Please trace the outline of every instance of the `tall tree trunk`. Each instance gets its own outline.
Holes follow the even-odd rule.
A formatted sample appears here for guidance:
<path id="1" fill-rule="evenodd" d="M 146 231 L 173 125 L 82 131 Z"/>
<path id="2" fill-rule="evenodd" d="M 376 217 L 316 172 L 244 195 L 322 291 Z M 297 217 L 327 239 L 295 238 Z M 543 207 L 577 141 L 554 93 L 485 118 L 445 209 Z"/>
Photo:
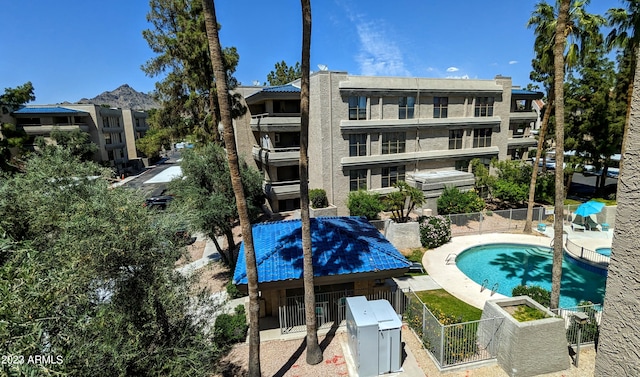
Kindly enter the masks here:
<path id="1" fill-rule="evenodd" d="M 535 197 L 535 192 L 537 181 L 539 160 L 541 156 L 544 145 L 547 130 L 551 112 L 553 108 L 553 95 L 552 91 L 549 95 L 548 108 L 545 110 L 539 135 L 538 143 L 535 160 L 532 165 L 532 176 L 529 190 L 528 205 L 527 216 L 523 233 L 532 233 L 533 208 Z"/>
<path id="2" fill-rule="evenodd" d="M 566 38 L 565 32 L 571 0 L 561 0 L 556 27 L 554 51 L 554 73 L 555 113 L 556 125 L 555 188 L 554 233 L 554 244 L 552 274 L 551 308 L 558 308 L 559 304 L 562 272 L 563 251 L 564 199 L 564 171 L 563 167 L 564 161 L 564 93 L 563 89 L 564 81 L 564 53 Z"/>
<path id="3" fill-rule="evenodd" d="M 306 362 L 311 365 L 315 365 L 323 361 L 323 355 L 319 343 L 317 333 L 316 309 L 314 283 L 313 260 L 311 238 L 311 229 L 309 207 L 308 168 L 308 149 L 309 111 L 309 91 L 311 27 L 311 9 L 310 0 L 301 0 L 302 12 L 303 36 L 302 40 L 301 115 L 300 150 L 300 161 L 299 166 L 300 174 L 300 195 L 303 257 L 303 276 L 305 303 L 306 327 L 307 331 L 306 340 Z"/>
<path id="4" fill-rule="evenodd" d="M 241 179 L 239 161 L 236 148 L 235 137 L 231 115 L 231 109 L 227 84 L 226 72 L 224 68 L 221 46 L 218 33 L 218 27 L 213 0 L 202 0 L 210 54 L 216 82 L 218 103 L 220 108 L 221 120 L 224 127 L 224 136 L 232 184 L 235 196 L 243 236 L 248 284 L 249 302 L 249 377 L 261 377 L 260 362 L 259 304 L 258 297 L 258 281 L 256 261 L 251 225 Z"/>
<path id="5" fill-rule="evenodd" d="M 640 360 L 637 353 L 640 342 L 640 332 L 635 331 L 640 320 L 638 309 L 638 290 L 636 289 L 637 267 L 640 263 L 640 253 L 638 253 L 638 239 L 640 239 L 640 212 L 637 207 L 640 200 L 640 177 L 637 173 L 640 169 L 640 80 L 638 59 L 635 66 L 634 87 L 628 134 L 624 141 L 627 152 L 623 167 L 620 171 L 617 199 L 618 204 L 615 221 L 615 232 L 613 238 L 602 320 L 600 326 L 594 376 L 637 376 L 640 369 Z"/>
<path id="6" fill-rule="evenodd" d="M 619 164 L 619 169 L 621 170 L 623 166 L 624 162 L 624 155 L 626 151 L 626 140 L 628 136 L 629 127 L 631 118 L 631 109 L 632 99 L 634 88 L 634 81 L 637 74 L 636 70 L 631 70 L 633 77 L 630 78 L 629 83 L 627 90 L 627 107 L 624 127 L 623 130 L 623 135 L 621 149 L 621 156 Z M 637 59 L 637 54 L 638 48 L 636 47 L 632 49 L 632 53 L 634 57 L 631 63 L 632 67 L 636 67 Z M 607 178 L 602 178 L 605 180 Z M 601 186 L 604 187 L 604 184 Z"/>

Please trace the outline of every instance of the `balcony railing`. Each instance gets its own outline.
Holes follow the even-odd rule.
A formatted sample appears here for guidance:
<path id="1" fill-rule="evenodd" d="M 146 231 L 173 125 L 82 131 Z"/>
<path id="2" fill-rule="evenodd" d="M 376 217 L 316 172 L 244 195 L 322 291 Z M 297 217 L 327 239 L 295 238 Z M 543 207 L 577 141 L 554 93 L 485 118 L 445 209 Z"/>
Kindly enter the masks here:
<path id="1" fill-rule="evenodd" d="M 268 148 L 263 148 L 255 144 L 252 150 L 252 155 L 256 161 L 260 161 L 265 164 L 275 166 L 285 166 L 297 164 L 299 161 L 299 155 L 300 147 L 294 146 L 290 147 Z"/>

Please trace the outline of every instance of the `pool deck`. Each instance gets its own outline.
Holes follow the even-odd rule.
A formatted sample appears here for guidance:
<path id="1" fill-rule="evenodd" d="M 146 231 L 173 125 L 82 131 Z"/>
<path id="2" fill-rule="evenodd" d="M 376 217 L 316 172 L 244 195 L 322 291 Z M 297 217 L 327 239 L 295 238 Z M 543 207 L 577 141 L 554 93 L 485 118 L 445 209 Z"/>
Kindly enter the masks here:
<path id="1" fill-rule="evenodd" d="M 435 249 L 427 251 L 424 255 L 422 261 L 424 267 L 434 282 L 459 299 L 478 308 L 483 309 L 486 301 L 506 297 L 498 293 L 492 294 L 491 281 L 485 289 L 481 289 L 481 285 L 473 281 L 458 269 L 455 262 L 455 257 L 464 250 L 473 246 L 491 243 L 511 243 L 536 245 L 550 247 L 553 236 L 553 230 L 548 227 L 545 233 L 534 233 L 534 235 L 503 233 L 488 233 L 477 235 L 459 236 L 453 237 L 450 242 Z M 602 232 L 589 231 L 581 232 L 576 232 L 565 226 L 565 236 L 578 245 L 594 250 L 600 247 L 610 247 L 613 234 L 613 230 Z"/>

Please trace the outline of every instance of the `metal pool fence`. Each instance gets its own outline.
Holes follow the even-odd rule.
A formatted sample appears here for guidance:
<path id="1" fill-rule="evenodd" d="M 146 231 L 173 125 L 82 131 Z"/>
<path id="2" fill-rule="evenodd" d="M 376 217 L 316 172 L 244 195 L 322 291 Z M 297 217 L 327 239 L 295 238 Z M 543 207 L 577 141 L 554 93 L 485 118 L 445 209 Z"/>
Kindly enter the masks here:
<path id="1" fill-rule="evenodd" d="M 481 327 L 495 329 L 501 324 L 503 318 L 491 318 L 461 323 L 452 323 L 456 320 L 443 313 L 432 313 L 413 291 L 406 294 L 409 299 L 404 315 L 404 319 L 421 340 L 425 349 L 430 353 L 442 369 L 458 365 L 494 359 L 496 354 L 490 351 L 496 349 L 495 344 L 498 340 L 493 337 L 487 338 L 482 344 L 479 340 L 478 333 Z M 488 331 L 493 335 L 497 331 Z"/>
<path id="2" fill-rule="evenodd" d="M 593 344 L 597 342 L 599 331 L 599 327 L 602 317 L 602 304 L 587 304 L 587 305 L 565 308 L 560 308 L 551 311 L 565 319 L 565 324 L 567 341 L 571 345 L 576 345 L 578 338 L 578 330 L 580 327 L 580 344 Z M 576 320 L 575 313 L 580 312 L 587 314 L 588 320 L 586 324 L 580 325 Z"/>

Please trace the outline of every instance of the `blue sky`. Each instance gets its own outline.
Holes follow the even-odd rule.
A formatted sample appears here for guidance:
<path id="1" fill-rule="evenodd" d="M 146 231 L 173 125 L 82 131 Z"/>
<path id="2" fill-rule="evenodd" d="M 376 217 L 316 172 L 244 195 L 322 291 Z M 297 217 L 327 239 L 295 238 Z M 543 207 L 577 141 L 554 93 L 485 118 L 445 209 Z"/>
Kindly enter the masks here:
<path id="1" fill-rule="evenodd" d="M 530 63 L 533 56 L 533 30 L 525 28 L 537 0 L 493 0 L 482 2 L 474 0 L 442 1 L 334 0 L 312 0 L 313 27 L 311 61 L 312 70 L 318 70 L 318 64 L 357 75 L 444 77 L 491 79 L 497 75 L 512 76 L 514 85 L 526 86 L 529 82 Z M 2 42 L 0 64 L 0 90 L 30 81 L 34 84 L 37 105 L 68 101 L 75 102 L 84 97 L 92 97 L 126 83 L 141 92 L 151 92 L 159 77 L 146 77 L 139 67 L 154 55 L 142 37 L 142 30 L 149 28 L 146 18 L 149 3 L 144 0 L 113 0 L 106 2 L 79 0 L 63 0 L 55 2 L 44 0 L 0 0 L 4 14 L 0 37 Z M 251 85 L 255 81 L 263 83 L 276 62 L 283 60 L 290 64 L 300 60 L 301 32 L 300 2 L 296 0 L 216 0 L 218 22 L 222 25 L 220 36 L 223 46 L 236 46 L 241 57 L 235 77 L 244 85 Z M 623 5 L 619 0 L 592 0 L 589 11 L 602 14 L 609 8 Z"/>

